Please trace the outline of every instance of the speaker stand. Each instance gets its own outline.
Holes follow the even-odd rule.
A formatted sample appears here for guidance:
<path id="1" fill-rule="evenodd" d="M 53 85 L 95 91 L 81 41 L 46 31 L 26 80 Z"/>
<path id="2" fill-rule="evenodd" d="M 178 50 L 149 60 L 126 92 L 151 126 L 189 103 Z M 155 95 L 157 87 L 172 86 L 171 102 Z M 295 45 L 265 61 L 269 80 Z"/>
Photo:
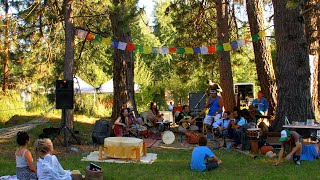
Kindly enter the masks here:
<path id="1" fill-rule="evenodd" d="M 62 122 L 61 126 L 58 131 L 54 136 L 52 139 L 52 142 L 56 137 L 62 146 L 63 145 L 64 147 L 68 147 L 68 141 L 71 139 L 67 139 L 67 131 L 69 131 L 69 132 L 73 138 L 77 141 L 80 146 L 81 144 L 79 140 L 78 140 L 74 134 L 70 129 L 70 128 L 66 126 L 66 109 L 62 109 Z M 62 132 L 60 131 L 64 130 L 64 143 L 62 143 L 60 139 L 57 136 Z"/>
<path id="2" fill-rule="evenodd" d="M 206 96 L 206 91 L 201 98 L 195 106 L 195 107 L 192 108 L 195 109 L 196 109 L 201 102 L 204 97 Z"/>

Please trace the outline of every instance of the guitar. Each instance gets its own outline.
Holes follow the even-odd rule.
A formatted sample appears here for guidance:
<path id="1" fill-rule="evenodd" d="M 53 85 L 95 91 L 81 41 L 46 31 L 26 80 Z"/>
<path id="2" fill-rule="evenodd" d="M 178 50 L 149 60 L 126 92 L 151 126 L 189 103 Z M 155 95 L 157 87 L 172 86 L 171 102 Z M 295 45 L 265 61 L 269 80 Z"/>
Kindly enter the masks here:
<path id="1" fill-rule="evenodd" d="M 188 129 L 191 125 L 192 124 L 193 124 L 196 119 L 205 112 L 207 108 L 204 109 L 196 116 L 190 120 L 192 122 L 182 122 L 181 126 L 186 129 Z"/>

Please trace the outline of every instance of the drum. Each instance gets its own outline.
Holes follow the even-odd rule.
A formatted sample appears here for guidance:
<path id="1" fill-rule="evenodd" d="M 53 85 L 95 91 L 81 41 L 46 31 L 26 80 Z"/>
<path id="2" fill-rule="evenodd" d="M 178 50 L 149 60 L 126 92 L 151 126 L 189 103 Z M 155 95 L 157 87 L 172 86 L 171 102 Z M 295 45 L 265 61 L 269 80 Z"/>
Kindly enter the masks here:
<path id="1" fill-rule="evenodd" d="M 247 134 L 250 140 L 259 140 L 261 133 L 261 128 L 250 128 L 248 129 L 247 130 Z"/>
<path id="2" fill-rule="evenodd" d="M 141 156 L 143 148 L 143 140 L 141 139 L 130 137 L 109 137 L 104 139 L 104 155 L 108 157 L 109 158 L 120 158 L 131 159 L 135 159 Z"/>
<path id="3" fill-rule="evenodd" d="M 251 128 L 247 129 L 247 134 L 250 140 L 251 144 L 251 153 L 256 154 L 260 153 L 259 152 L 258 145 L 258 141 L 260 137 L 261 132 L 261 128 Z"/>
<path id="4" fill-rule="evenodd" d="M 202 134 L 201 133 L 190 131 L 192 132 L 187 132 L 186 135 L 186 141 L 191 144 L 193 144 L 198 143 L 199 139 L 200 138 Z"/>
<path id="5" fill-rule="evenodd" d="M 172 144 L 175 140 L 175 136 L 173 132 L 168 130 L 169 131 L 165 131 L 161 134 L 161 138 L 164 144 Z"/>

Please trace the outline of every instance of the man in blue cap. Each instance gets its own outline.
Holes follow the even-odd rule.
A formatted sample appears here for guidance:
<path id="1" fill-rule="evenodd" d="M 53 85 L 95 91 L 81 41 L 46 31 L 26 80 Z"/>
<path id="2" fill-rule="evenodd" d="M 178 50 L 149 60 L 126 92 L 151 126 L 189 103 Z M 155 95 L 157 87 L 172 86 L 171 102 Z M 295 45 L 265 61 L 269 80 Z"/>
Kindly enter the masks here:
<path id="1" fill-rule="evenodd" d="M 280 164 L 283 154 L 284 154 L 285 144 L 289 144 L 291 143 L 295 145 L 295 146 L 291 151 L 285 158 L 286 160 L 290 160 L 292 156 L 294 161 L 297 166 L 300 166 L 300 157 L 302 150 L 302 145 L 303 141 L 302 137 L 295 131 L 283 130 L 281 132 L 281 136 L 279 139 L 280 142 L 282 142 L 281 146 L 281 150 L 280 150 L 277 162 L 273 165 L 277 165 Z"/>

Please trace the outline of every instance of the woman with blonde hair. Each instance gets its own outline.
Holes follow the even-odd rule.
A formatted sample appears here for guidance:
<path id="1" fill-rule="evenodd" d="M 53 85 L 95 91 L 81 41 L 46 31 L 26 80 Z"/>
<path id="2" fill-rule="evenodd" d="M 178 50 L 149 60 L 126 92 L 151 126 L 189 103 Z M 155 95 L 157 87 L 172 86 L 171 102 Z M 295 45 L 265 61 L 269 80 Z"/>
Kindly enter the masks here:
<path id="1" fill-rule="evenodd" d="M 38 139 L 34 144 L 34 148 L 37 155 L 38 156 L 39 156 L 37 164 L 37 175 L 39 180 L 52 180 L 56 179 L 63 180 L 71 180 L 71 172 L 63 169 L 56 156 L 51 154 L 53 151 L 53 145 L 51 140 L 49 139 Z"/>

